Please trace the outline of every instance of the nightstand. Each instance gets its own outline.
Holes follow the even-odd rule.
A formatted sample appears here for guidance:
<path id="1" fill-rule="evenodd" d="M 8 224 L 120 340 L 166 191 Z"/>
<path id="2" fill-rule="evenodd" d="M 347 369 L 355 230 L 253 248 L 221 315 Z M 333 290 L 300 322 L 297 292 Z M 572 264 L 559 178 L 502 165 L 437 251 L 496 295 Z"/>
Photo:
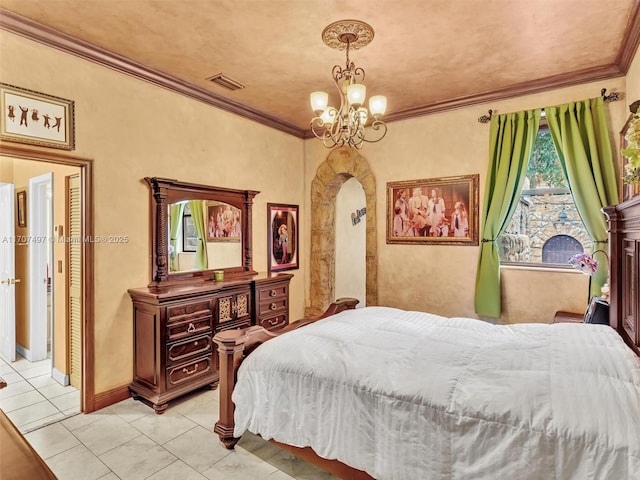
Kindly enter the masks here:
<path id="1" fill-rule="evenodd" d="M 554 316 L 552 323 L 584 323 L 584 313 L 575 313 L 563 311 L 557 311 Z"/>

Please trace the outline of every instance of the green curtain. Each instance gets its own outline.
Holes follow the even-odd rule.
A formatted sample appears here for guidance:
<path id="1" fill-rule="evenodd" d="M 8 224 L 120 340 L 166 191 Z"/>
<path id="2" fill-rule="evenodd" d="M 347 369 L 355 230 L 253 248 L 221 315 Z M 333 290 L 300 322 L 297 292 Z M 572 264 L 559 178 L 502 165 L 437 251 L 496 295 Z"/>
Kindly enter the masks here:
<path id="1" fill-rule="evenodd" d="M 496 240 L 505 229 L 518 203 L 530 156 L 536 141 L 540 119 L 541 109 L 499 115 L 491 117 L 489 155 L 489 163 L 484 196 L 482 223 L 482 238 L 476 278 L 475 301 L 475 310 L 478 315 L 498 318 L 501 313 L 501 306 L 499 256 Z"/>
<path id="2" fill-rule="evenodd" d="M 194 265 L 194 269 L 200 270 L 208 268 L 208 261 L 206 245 L 205 201 L 199 200 L 189 201 L 189 207 L 191 212 L 192 218 L 198 239 L 198 244 L 196 248 L 196 255 Z"/>
<path id="3" fill-rule="evenodd" d="M 599 97 L 577 102 L 572 102 L 562 105 L 545 108 L 550 132 L 569 185 L 577 210 L 585 226 L 595 245 L 594 250 L 604 250 L 607 254 L 607 258 L 601 254 L 598 258 L 600 265 L 598 271 L 591 277 L 589 297 L 600 294 L 600 288 L 606 282 L 608 267 L 608 255 L 606 218 L 601 211 L 602 207 L 618 203 L 618 193 L 614 163 L 607 124 L 603 97 Z"/>
<path id="4" fill-rule="evenodd" d="M 170 236 L 169 234 L 170 242 L 170 271 L 178 271 L 178 263 L 177 265 L 178 252 L 177 243 L 179 230 L 182 223 L 182 219 L 184 207 L 184 203 L 178 203 L 170 205 Z"/>

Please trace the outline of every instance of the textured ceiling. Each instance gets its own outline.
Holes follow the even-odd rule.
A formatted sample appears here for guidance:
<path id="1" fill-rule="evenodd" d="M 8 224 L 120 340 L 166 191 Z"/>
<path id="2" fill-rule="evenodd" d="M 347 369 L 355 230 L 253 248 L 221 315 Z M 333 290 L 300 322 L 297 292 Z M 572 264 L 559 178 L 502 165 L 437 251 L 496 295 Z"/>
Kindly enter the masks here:
<path id="1" fill-rule="evenodd" d="M 246 109 L 254 119 L 275 119 L 293 134 L 307 131 L 312 114 L 307 97 L 311 91 L 326 90 L 336 105 L 338 96 L 329 74 L 333 65 L 346 63 L 344 52 L 327 48 L 320 36 L 325 26 L 339 19 L 357 19 L 368 23 L 376 30 L 374 40 L 366 47 L 351 53 L 351 60 L 366 70 L 367 95 L 383 94 L 388 97 L 387 118 L 393 121 L 434 111 L 586 81 L 609 78 L 625 74 L 640 38 L 639 0 L 327 0 L 321 1 L 297 0 L 0 0 L 4 15 L 0 16 L 0 27 L 22 34 L 41 27 L 29 21 L 30 29 L 14 27 L 20 16 L 57 31 L 47 30 L 49 39 L 61 32 L 98 51 L 106 51 L 175 80 L 174 84 L 192 86 L 202 95 L 223 100 L 233 110 L 236 105 Z M 247 86 L 232 92 L 205 80 L 221 72 Z"/>

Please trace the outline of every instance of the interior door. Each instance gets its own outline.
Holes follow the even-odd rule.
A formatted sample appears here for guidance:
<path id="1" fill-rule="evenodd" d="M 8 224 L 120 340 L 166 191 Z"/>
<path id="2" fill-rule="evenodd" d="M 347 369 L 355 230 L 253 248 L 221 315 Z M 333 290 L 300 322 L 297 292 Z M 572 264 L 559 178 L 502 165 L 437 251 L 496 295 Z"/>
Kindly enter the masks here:
<path id="1" fill-rule="evenodd" d="M 14 184 L 0 184 L 0 354 L 6 361 L 15 362 L 16 341 L 15 336 L 15 249 L 14 208 Z"/>
<path id="2" fill-rule="evenodd" d="M 48 290 L 52 264 L 52 250 L 51 246 L 52 234 L 52 193 L 53 177 L 51 172 L 29 179 L 27 208 L 29 221 L 27 223 L 29 243 L 28 253 L 29 263 L 29 320 L 30 344 L 29 352 L 31 361 L 39 361 L 47 358 L 48 334 L 50 330 L 50 316 L 48 310 Z"/>

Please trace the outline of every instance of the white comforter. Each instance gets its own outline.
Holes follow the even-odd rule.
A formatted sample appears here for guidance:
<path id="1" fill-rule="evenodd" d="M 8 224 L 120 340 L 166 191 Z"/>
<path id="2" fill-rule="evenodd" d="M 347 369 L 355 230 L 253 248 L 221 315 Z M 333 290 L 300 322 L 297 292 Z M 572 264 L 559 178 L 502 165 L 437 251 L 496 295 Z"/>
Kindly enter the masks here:
<path id="1" fill-rule="evenodd" d="M 234 392 L 236 437 L 246 430 L 296 446 L 310 446 L 322 457 L 339 460 L 378 479 L 436 480 L 501 479 L 613 480 L 640 479 L 640 360 L 626 347 L 616 332 L 607 326 L 580 324 L 527 324 L 500 326 L 465 318 L 450 318 L 383 307 L 369 307 L 341 313 L 268 341 L 245 359 L 238 373 L 238 383 Z"/>

